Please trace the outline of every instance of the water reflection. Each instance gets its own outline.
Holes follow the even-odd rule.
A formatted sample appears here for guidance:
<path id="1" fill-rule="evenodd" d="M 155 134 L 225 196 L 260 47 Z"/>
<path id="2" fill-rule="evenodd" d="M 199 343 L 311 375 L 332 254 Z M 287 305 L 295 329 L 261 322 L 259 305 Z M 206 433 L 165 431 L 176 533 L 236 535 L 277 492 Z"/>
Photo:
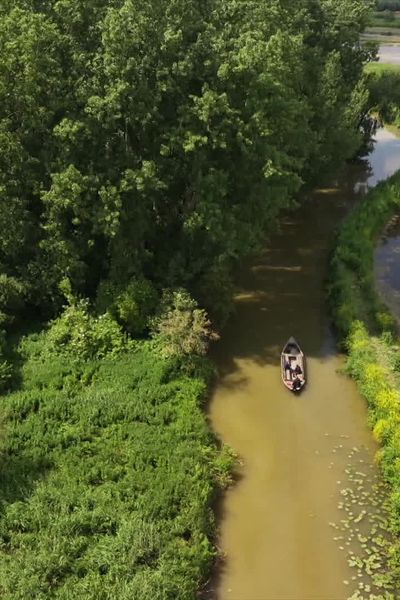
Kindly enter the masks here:
<path id="1" fill-rule="evenodd" d="M 374 137 L 374 149 L 371 154 L 369 161 L 371 167 L 371 171 L 367 179 L 368 187 L 374 187 L 378 182 L 386 179 L 395 173 L 399 168 L 400 139 L 392 133 L 384 128 L 379 128 Z M 400 47 L 399 52 L 400 55 Z"/>

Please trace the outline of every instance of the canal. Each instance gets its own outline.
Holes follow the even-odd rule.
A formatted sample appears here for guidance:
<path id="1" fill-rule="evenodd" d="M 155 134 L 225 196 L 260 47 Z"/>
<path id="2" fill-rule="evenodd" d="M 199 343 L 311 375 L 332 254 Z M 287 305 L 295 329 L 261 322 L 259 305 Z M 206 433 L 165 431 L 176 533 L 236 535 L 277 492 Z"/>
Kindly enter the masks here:
<path id="1" fill-rule="evenodd" d="M 400 142 L 387 130 L 379 129 L 369 157 L 348 166 L 329 186 L 311 193 L 302 206 L 283 220 L 279 234 L 269 241 L 264 251 L 238 274 L 235 316 L 228 325 L 214 353 L 220 376 L 210 404 L 209 417 L 213 428 L 222 441 L 232 447 L 238 456 L 237 480 L 225 495 L 219 515 L 221 560 L 209 585 L 209 597 L 221 600 L 335 600 L 383 592 L 379 582 L 385 570 L 385 557 L 374 545 L 374 539 L 385 532 L 384 487 L 380 481 L 373 457 L 377 449 L 367 424 L 366 407 L 353 382 L 343 373 L 344 359 L 338 352 L 329 323 L 324 291 L 329 254 L 337 227 L 354 202 L 361 202 L 365 191 L 400 168 Z M 294 396 L 283 387 L 280 377 L 279 359 L 282 346 L 291 334 L 297 338 L 307 357 L 309 383 L 301 396 Z M 373 557 L 378 566 L 368 568 Z"/>

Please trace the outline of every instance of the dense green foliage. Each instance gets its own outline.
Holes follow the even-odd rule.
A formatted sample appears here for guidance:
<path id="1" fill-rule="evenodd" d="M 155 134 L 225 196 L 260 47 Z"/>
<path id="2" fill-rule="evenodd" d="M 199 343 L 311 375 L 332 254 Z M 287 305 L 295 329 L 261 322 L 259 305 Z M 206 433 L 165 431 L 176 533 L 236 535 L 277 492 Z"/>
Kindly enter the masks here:
<path id="1" fill-rule="evenodd" d="M 83 329 L 98 329 L 95 344 L 88 340 L 83 353 L 88 359 L 82 360 L 83 343 L 77 345 L 74 332 L 60 354 L 53 347 L 71 316 L 64 316 L 46 333 L 25 338 L 20 348 L 23 358 L 21 390 L 2 398 L 2 437 L 0 445 L 0 596 L 5 600 L 53 598 L 140 600 L 188 600 L 193 598 L 214 554 L 209 538 L 214 529 L 210 504 L 214 496 L 214 488 L 225 483 L 230 462 L 229 456 L 218 453 L 200 410 L 207 389 L 206 378 L 209 369 L 205 363 L 189 377 L 172 369 L 172 365 L 158 358 L 148 342 L 122 344 L 120 335 L 95 322 Z M 102 347 L 103 360 L 96 360 L 100 338 L 109 342 L 111 338 L 121 346 L 116 351 L 114 342 L 107 353 Z M 76 322 L 85 311 L 77 309 Z"/>
<path id="2" fill-rule="evenodd" d="M 400 126 L 400 71 L 397 65 L 387 66 L 376 63 L 371 63 L 367 68 L 368 76 L 367 82 L 370 93 L 370 101 L 371 109 L 378 114 L 379 118 L 385 123 Z"/>
<path id="3" fill-rule="evenodd" d="M 374 332 L 393 328 L 393 319 L 383 305 L 375 289 L 373 267 L 374 246 L 377 238 L 393 213 L 400 208 L 400 172 L 370 191 L 364 200 L 345 221 L 338 234 L 337 243 L 331 262 L 329 288 L 329 299 L 334 321 L 341 339 L 345 339 L 350 332 L 353 324 L 356 320 L 360 320 L 367 324 L 370 330 Z"/>
<path id="4" fill-rule="evenodd" d="M 62 303 L 58 284 L 68 276 L 74 292 L 93 299 L 102 280 L 115 287 L 124 308 L 113 307 L 120 321 L 135 333 L 146 328 L 146 315 L 133 316 L 135 308 L 126 306 L 123 289 L 134 281 L 147 281 L 156 288 L 184 286 L 205 306 L 222 316 L 220 297 L 229 298 L 230 284 L 226 274 L 233 260 L 253 250 L 271 228 L 280 210 L 287 206 L 303 181 L 353 153 L 359 142 L 359 126 L 366 108 L 366 92 L 362 82 L 362 66 L 368 52 L 357 43 L 368 17 L 369 3 L 364 0 L 203 0 L 153 0 L 145 3 L 132 0 L 3 1 L 0 10 L 0 271 L 23 282 L 26 302 L 54 314 Z"/>

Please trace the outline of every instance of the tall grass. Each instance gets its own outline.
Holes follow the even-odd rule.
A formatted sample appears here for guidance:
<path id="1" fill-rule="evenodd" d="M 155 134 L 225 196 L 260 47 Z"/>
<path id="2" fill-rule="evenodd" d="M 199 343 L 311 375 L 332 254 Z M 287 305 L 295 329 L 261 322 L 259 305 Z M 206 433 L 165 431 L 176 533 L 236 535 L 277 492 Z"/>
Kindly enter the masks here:
<path id="1" fill-rule="evenodd" d="M 22 389 L 2 398 L 3 431 L 0 446 L 0 596 L 4 600 L 48 599 L 189 600 L 194 598 L 215 554 L 212 540 L 214 524 L 211 506 L 216 488 L 226 483 L 231 460 L 227 453 L 218 450 L 206 424 L 202 409 L 207 387 L 208 366 L 204 362 L 190 378 L 156 356 L 150 342 L 143 342 L 113 358 L 78 363 L 64 355 L 58 359 L 42 353 L 43 336 L 33 336 L 24 341 L 22 350 L 26 359 L 21 372 Z"/>

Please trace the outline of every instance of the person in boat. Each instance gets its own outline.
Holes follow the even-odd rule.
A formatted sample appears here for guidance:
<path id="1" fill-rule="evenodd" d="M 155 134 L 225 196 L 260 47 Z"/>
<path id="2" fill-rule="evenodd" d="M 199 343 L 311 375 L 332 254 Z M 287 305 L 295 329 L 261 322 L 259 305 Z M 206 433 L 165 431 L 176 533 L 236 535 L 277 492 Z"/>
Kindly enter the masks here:
<path id="1" fill-rule="evenodd" d="M 291 379 L 292 371 L 292 369 L 289 361 L 287 358 L 284 364 L 284 369 L 285 375 L 287 379 Z"/>
<path id="2" fill-rule="evenodd" d="M 299 377 L 299 376 L 296 375 L 295 380 L 294 378 L 292 387 L 293 391 L 298 391 L 301 389 L 302 385 L 302 383 Z"/>
<path id="3" fill-rule="evenodd" d="M 303 373 L 303 372 L 299 364 L 297 364 L 294 370 L 294 373 L 298 376 L 302 375 Z"/>

